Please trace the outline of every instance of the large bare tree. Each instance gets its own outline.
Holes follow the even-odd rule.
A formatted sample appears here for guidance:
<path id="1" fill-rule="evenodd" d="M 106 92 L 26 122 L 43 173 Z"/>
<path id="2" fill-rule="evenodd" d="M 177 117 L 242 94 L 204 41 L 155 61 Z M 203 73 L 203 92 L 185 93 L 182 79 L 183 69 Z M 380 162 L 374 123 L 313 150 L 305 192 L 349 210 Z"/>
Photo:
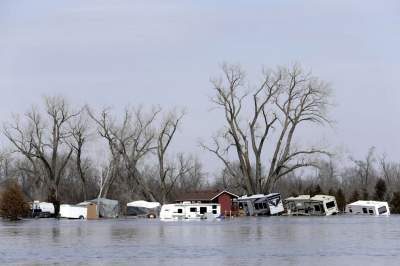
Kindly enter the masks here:
<path id="1" fill-rule="evenodd" d="M 159 179 L 161 191 L 160 201 L 163 203 L 167 202 L 167 198 L 171 192 L 175 185 L 179 177 L 190 171 L 190 167 L 182 154 L 179 157 L 179 161 L 178 165 L 171 163 L 167 164 L 166 159 L 166 155 L 172 141 L 183 117 L 185 113 L 178 114 L 174 111 L 171 111 L 163 120 L 159 129 L 156 135 L 157 141 L 157 154 L 159 173 Z"/>
<path id="2" fill-rule="evenodd" d="M 73 112 L 65 100 L 60 97 L 46 97 L 44 101 L 45 103 L 44 115 L 37 109 L 33 108 L 24 115 L 24 120 L 22 121 L 17 117 L 13 123 L 8 123 L 4 125 L 4 134 L 13 145 L 19 153 L 26 157 L 31 162 L 33 171 L 36 177 L 42 181 L 48 188 L 48 200 L 56 205 L 56 215 L 58 212 L 59 200 L 59 196 L 58 192 L 60 181 L 63 176 L 65 168 L 71 157 L 73 151 L 68 142 L 70 135 L 70 131 L 68 123 L 72 118 L 79 115 L 79 112 Z M 44 172 L 40 171 L 42 168 Z"/>
<path id="3" fill-rule="evenodd" d="M 147 184 L 139 170 L 139 163 L 147 154 L 156 149 L 154 142 L 155 137 L 154 122 L 160 112 L 160 108 L 154 108 L 148 113 L 144 112 L 143 108 L 131 109 L 126 109 L 123 116 L 122 121 L 119 122 L 112 117 L 110 109 L 106 108 L 101 111 L 99 115 L 95 115 L 92 111 L 88 110 L 90 117 L 95 121 L 98 126 L 99 135 L 107 141 L 111 156 L 111 170 L 110 177 L 107 184 L 104 189 L 104 195 L 107 195 L 110 187 L 117 177 L 123 176 L 121 170 L 126 173 L 131 190 L 141 190 L 144 197 L 148 200 L 155 201 L 156 198 L 153 193 L 149 188 Z"/>
<path id="4" fill-rule="evenodd" d="M 75 119 L 70 123 L 71 135 L 70 145 L 74 151 L 76 167 L 77 171 L 78 171 L 79 177 L 82 183 L 83 198 L 86 200 L 88 199 L 87 187 L 87 183 L 88 161 L 84 159 L 84 148 L 87 143 L 89 136 L 88 128 L 89 122 L 85 115 L 83 109 L 80 116 Z"/>
<path id="5" fill-rule="evenodd" d="M 329 104 L 329 88 L 327 84 L 310 74 L 305 73 L 297 64 L 290 68 L 279 67 L 274 71 L 263 71 L 262 81 L 256 86 L 249 86 L 244 72 L 240 66 L 224 64 L 222 68 L 223 77 L 212 80 L 215 94 L 211 101 L 223 111 L 226 124 L 219 135 L 215 136 L 211 145 L 201 144 L 205 149 L 215 154 L 223 163 L 230 175 L 234 176 L 241 175 L 237 178 L 242 179 L 247 193 L 252 194 L 270 191 L 279 179 L 297 169 L 316 165 L 310 158 L 316 154 L 327 153 L 323 150 L 313 148 L 305 149 L 299 149 L 294 146 L 294 137 L 300 125 L 307 124 L 324 124 L 328 122 L 327 115 L 327 108 Z M 240 172 L 235 171 L 232 161 L 229 156 L 231 150 L 234 150 L 236 160 L 239 164 Z"/>

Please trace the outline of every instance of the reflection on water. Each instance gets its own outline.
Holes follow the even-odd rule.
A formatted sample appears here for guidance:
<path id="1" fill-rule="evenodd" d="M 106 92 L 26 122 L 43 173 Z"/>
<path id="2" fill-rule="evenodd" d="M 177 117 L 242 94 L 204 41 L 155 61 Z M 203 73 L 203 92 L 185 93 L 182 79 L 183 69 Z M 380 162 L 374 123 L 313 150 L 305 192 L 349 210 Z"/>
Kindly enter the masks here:
<path id="1" fill-rule="evenodd" d="M 245 218 L 217 221 L 194 221 L 162 222 L 157 220 L 131 219 L 93 221 L 44 219 L 23 221 L 16 223 L 0 221 L 0 265 L 128 265 L 294 265 L 400 265 L 400 216 L 389 217 L 275 217 Z"/>

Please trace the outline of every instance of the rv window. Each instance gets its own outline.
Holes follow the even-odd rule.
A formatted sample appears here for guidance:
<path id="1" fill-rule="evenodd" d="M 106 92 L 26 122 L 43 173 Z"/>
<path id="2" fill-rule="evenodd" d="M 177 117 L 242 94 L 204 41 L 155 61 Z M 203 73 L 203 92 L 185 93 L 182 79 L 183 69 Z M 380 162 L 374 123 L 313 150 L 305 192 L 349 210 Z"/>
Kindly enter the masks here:
<path id="1" fill-rule="evenodd" d="M 207 212 L 207 207 L 200 207 L 200 214 L 208 213 Z"/>
<path id="2" fill-rule="evenodd" d="M 183 209 L 179 209 L 178 208 L 177 213 L 183 213 Z"/>
<path id="3" fill-rule="evenodd" d="M 352 209 L 349 209 L 349 212 L 352 213 Z"/>
<path id="4" fill-rule="evenodd" d="M 383 207 L 378 208 L 378 212 L 379 214 L 383 214 L 387 212 L 387 210 L 386 206 L 381 206 Z"/>
<path id="5" fill-rule="evenodd" d="M 321 210 L 319 205 L 314 205 L 314 208 L 316 212 L 320 212 Z"/>
<path id="6" fill-rule="evenodd" d="M 368 213 L 367 210 L 367 208 L 362 208 L 363 212 L 364 213 Z"/>
<path id="7" fill-rule="evenodd" d="M 212 207 L 213 211 L 215 209 L 217 209 L 217 205 L 213 205 Z"/>
<path id="8" fill-rule="evenodd" d="M 243 209 L 243 205 L 240 201 L 239 203 L 239 208 L 242 209 Z"/>
<path id="9" fill-rule="evenodd" d="M 197 208 L 190 208 L 190 212 L 197 212 Z"/>
<path id="10" fill-rule="evenodd" d="M 369 214 L 374 214 L 374 213 L 373 209 L 369 209 Z"/>
<path id="11" fill-rule="evenodd" d="M 262 204 L 264 209 L 267 209 L 268 208 L 268 204 L 265 202 Z"/>
<path id="12" fill-rule="evenodd" d="M 257 211 L 259 208 L 259 204 L 257 203 L 255 203 L 254 206 Z"/>
<path id="13" fill-rule="evenodd" d="M 335 203 L 336 202 L 332 201 L 327 203 L 326 204 L 327 209 L 330 209 L 335 207 Z"/>
<path id="14" fill-rule="evenodd" d="M 212 211 L 213 214 L 217 214 L 217 211 L 215 210 Z"/>

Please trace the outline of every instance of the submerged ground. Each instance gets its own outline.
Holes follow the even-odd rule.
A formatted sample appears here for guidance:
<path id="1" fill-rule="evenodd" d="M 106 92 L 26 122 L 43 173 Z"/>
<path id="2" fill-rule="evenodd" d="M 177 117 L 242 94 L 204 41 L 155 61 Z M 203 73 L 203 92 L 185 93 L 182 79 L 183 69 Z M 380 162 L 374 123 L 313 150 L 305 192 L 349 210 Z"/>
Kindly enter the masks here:
<path id="1" fill-rule="evenodd" d="M 16 223 L 0 221 L 0 265 L 159 265 L 325 265 L 400 265 L 400 215 L 388 217 L 348 217 L 344 216 L 328 217 L 275 217 L 241 218 L 219 221 L 198 221 L 162 222 L 158 220 L 128 219 L 93 221 L 44 219 L 38 220 L 29 220 Z"/>

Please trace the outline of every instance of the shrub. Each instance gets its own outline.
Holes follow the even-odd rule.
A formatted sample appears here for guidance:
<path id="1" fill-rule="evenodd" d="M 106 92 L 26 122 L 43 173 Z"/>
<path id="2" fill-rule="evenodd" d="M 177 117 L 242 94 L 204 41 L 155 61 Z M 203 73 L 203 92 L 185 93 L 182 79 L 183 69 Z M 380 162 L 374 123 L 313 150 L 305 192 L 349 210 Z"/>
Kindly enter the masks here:
<path id="1" fill-rule="evenodd" d="M 350 203 L 356 202 L 356 201 L 360 200 L 360 196 L 358 190 L 356 190 L 358 189 L 354 190 L 350 198 Z"/>
<path id="2" fill-rule="evenodd" d="M 338 207 L 340 211 L 344 211 L 346 204 L 346 199 L 344 194 L 341 188 L 339 188 L 336 192 L 335 194 Z"/>
<path id="3" fill-rule="evenodd" d="M 394 192 L 393 197 L 390 203 L 390 205 L 391 209 L 390 209 L 392 213 L 400 213 L 400 191 L 396 191 L 398 192 Z"/>
<path id="4" fill-rule="evenodd" d="M 387 189 L 385 181 L 381 178 L 379 178 L 375 186 L 375 200 L 383 201 L 385 197 L 385 195 L 387 191 Z"/>
<path id="5" fill-rule="evenodd" d="M 29 211 L 29 205 L 25 202 L 23 193 L 20 186 L 17 182 L 10 182 L 5 188 L 3 192 L 1 193 L 0 198 L 0 214 L 3 218 L 7 218 L 11 220 L 17 220 L 21 217 L 23 217 L 27 215 Z"/>

